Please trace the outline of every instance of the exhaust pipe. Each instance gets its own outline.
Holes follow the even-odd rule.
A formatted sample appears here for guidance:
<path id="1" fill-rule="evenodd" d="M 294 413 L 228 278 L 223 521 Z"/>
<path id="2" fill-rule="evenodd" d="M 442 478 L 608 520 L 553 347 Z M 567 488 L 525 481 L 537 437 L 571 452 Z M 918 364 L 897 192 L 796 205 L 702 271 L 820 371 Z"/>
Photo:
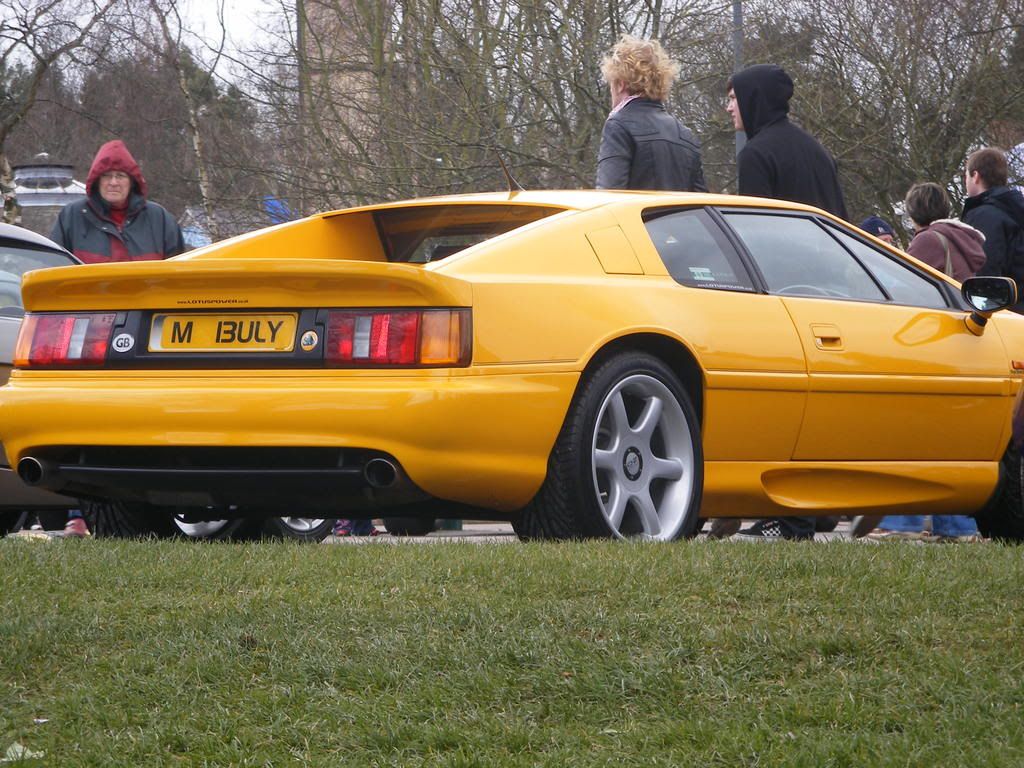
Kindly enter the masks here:
<path id="1" fill-rule="evenodd" d="M 397 467 L 390 461 L 383 458 L 374 458 L 367 462 L 364 468 L 364 476 L 371 487 L 378 488 L 385 488 L 393 485 L 397 478 Z"/>
<path id="2" fill-rule="evenodd" d="M 26 456 L 20 460 L 17 467 L 17 472 L 22 481 L 28 485 L 33 486 L 37 485 L 48 475 L 52 472 L 52 465 L 30 456 Z"/>

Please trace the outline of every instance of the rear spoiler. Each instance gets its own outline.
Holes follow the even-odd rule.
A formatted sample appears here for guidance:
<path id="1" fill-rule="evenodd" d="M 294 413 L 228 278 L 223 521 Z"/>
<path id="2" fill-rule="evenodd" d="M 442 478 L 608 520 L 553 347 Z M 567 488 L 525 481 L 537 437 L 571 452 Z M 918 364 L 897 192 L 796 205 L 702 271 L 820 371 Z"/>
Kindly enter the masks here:
<path id="1" fill-rule="evenodd" d="M 329 306 L 387 307 L 418 306 L 467 307 L 472 305 L 472 288 L 467 282 L 414 265 L 380 262 L 312 259 L 211 259 L 126 262 L 54 268 L 29 272 L 23 277 L 22 294 L 26 311 L 84 311 L 88 310 L 245 308 Z"/>

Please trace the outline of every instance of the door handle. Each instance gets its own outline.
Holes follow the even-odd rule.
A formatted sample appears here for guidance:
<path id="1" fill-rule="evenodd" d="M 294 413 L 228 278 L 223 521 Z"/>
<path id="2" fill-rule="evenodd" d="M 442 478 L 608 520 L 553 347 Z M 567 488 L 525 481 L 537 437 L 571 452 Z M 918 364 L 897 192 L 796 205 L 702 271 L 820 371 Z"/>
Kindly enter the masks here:
<path id="1" fill-rule="evenodd" d="M 811 329 L 814 339 L 816 348 L 826 351 L 843 351 L 844 345 L 841 333 L 837 326 L 829 324 L 812 324 Z"/>

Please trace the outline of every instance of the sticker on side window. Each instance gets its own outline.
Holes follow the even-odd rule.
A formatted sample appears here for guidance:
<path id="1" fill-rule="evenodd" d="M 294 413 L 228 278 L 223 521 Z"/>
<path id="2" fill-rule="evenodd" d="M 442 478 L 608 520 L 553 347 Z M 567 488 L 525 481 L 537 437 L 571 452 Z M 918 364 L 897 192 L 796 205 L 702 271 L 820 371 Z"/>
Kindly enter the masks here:
<path id="1" fill-rule="evenodd" d="M 696 281 L 711 282 L 715 279 L 711 269 L 703 267 L 689 267 L 692 279 Z"/>

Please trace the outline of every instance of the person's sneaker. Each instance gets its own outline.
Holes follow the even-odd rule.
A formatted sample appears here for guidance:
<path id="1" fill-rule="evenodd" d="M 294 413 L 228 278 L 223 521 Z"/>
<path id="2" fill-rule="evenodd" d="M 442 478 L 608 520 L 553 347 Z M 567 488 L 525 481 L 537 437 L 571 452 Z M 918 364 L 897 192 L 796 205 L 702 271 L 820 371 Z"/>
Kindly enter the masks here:
<path id="1" fill-rule="evenodd" d="M 892 541 L 900 541 L 923 542 L 928 535 L 922 531 L 902 531 L 879 529 L 875 529 L 864 537 L 866 540 L 875 542 Z"/>
<path id="2" fill-rule="evenodd" d="M 68 538 L 83 538 L 91 536 L 91 534 L 84 518 L 80 517 L 75 517 L 68 519 L 62 533 L 63 537 Z"/>
<path id="3" fill-rule="evenodd" d="M 731 538 L 742 541 L 772 542 L 786 540 L 813 540 L 814 536 L 813 532 L 797 535 L 790 532 L 778 519 L 759 520 L 749 528 L 740 531 Z"/>
<path id="4" fill-rule="evenodd" d="M 364 536 L 378 536 L 382 533 L 370 522 L 369 527 L 364 530 L 360 521 L 348 519 L 338 519 L 333 528 L 333 535 L 337 537 Z"/>

